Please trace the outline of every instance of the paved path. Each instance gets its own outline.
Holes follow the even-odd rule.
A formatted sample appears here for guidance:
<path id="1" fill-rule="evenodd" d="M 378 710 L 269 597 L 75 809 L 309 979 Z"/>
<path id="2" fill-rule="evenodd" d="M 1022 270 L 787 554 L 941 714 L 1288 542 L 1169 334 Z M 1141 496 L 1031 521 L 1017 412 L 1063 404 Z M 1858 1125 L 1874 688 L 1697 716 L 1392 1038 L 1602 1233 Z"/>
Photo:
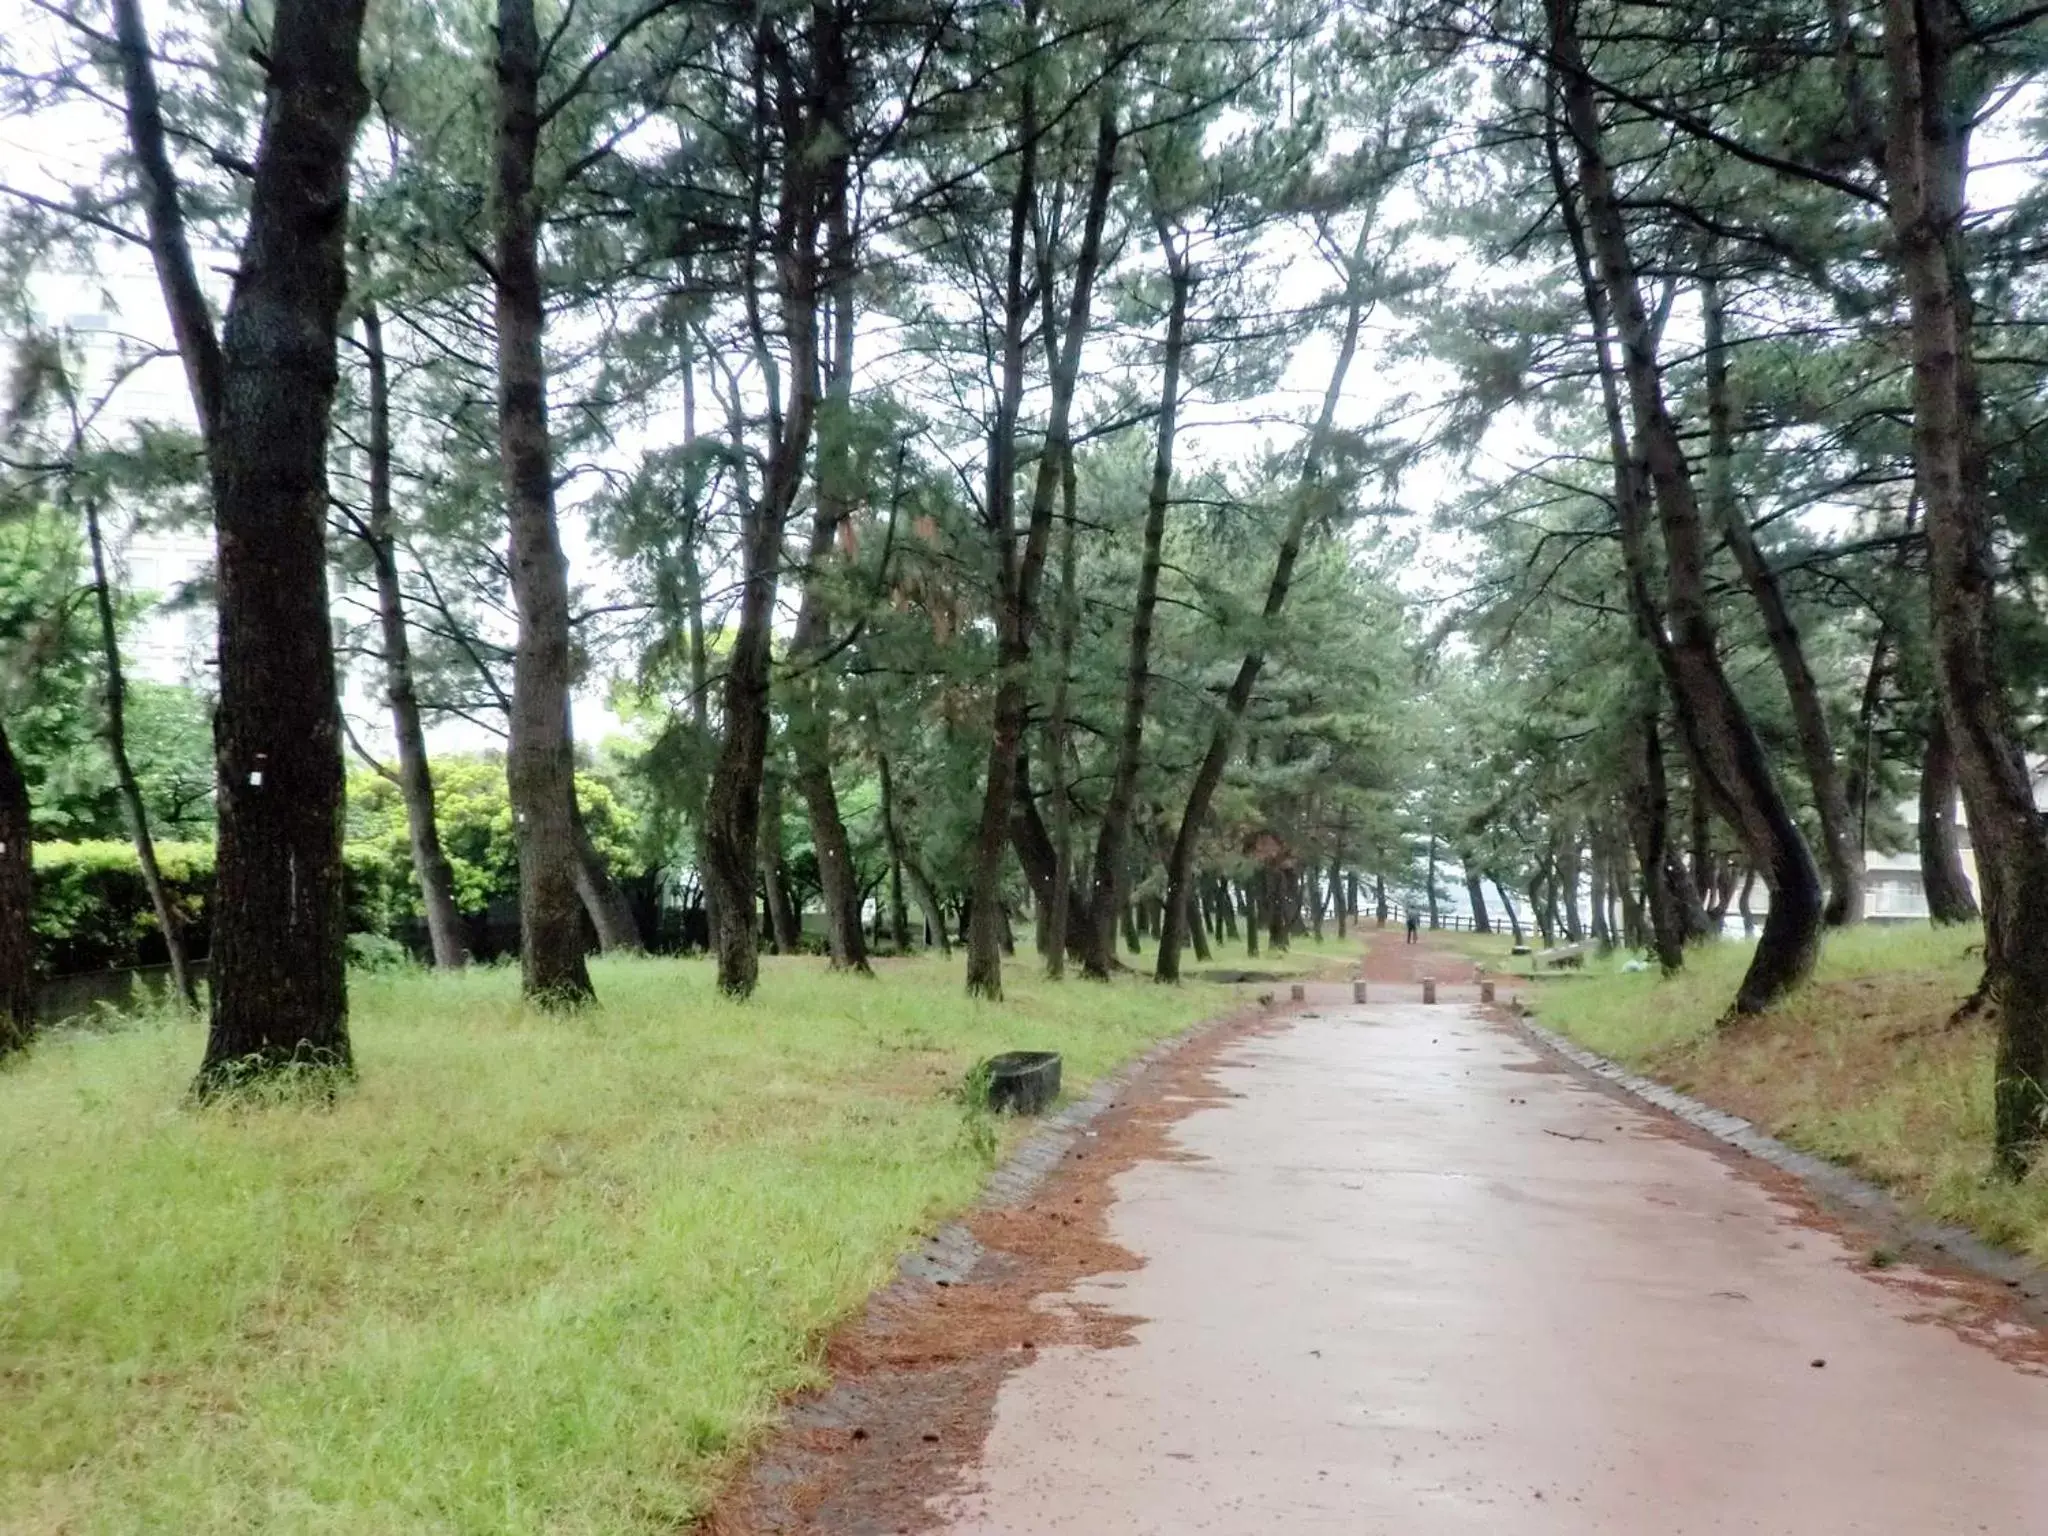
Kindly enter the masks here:
<path id="1" fill-rule="evenodd" d="M 2048 1530 L 2048 1383 L 1928 1316 L 1954 1306 L 1934 1277 L 1857 1267 L 1858 1255 L 1712 1151 L 1665 1134 L 1655 1119 L 1548 1068 L 1532 1047 L 1464 1006 L 1329 1004 L 1233 1051 L 1218 1081 L 1240 1097 L 1193 1113 L 1175 1132 L 1191 1160 L 1143 1164 L 1120 1177 L 1111 1235 L 1147 1260 L 1139 1271 L 1088 1282 L 1072 1298 L 1144 1319 L 1123 1349 L 1049 1348 L 1006 1381 L 979 1465 L 933 1513 L 956 1536 L 1345 1533 L 1349 1536 L 1702 1536 L 1706 1533 L 2038 1536 Z"/>

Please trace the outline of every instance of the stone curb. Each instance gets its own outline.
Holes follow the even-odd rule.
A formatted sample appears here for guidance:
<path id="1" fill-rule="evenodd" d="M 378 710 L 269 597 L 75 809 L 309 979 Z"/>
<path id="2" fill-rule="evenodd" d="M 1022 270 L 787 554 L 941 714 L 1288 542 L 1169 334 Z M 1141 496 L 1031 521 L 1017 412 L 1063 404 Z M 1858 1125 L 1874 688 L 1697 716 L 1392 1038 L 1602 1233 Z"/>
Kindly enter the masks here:
<path id="1" fill-rule="evenodd" d="M 1199 1037 L 1239 1018 L 1244 1010 L 1203 1020 L 1162 1040 L 1097 1082 L 1089 1093 L 1048 1118 L 992 1172 L 973 1208 L 980 1210 L 1014 1209 L 1027 1201 L 1093 1123 L 1151 1069 Z M 953 1220 L 898 1262 L 898 1280 L 948 1285 L 966 1282 L 984 1252 L 963 1220 Z"/>
<path id="2" fill-rule="evenodd" d="M 1514 1024 L 1534 1044 L 1634 1098 L 1642 1100 L 1724 1144 L 1798 1178 L 1828 1205 L 1847 1207 L 1907 1241 L 1992 1278 L 2037 1304 L 2048 1298 L 2048 1271 L 2019 1255 L 1991 1245 L 1965 1228 L 1920 1217 L 1896 1196 L 1832 1161 L 1798 1150 L 1764 1132 L 1748 1120 L 1703 1103 L 1667 1085 L 1642 1076 L 1523 1016 L 1516 1016 Z"/>

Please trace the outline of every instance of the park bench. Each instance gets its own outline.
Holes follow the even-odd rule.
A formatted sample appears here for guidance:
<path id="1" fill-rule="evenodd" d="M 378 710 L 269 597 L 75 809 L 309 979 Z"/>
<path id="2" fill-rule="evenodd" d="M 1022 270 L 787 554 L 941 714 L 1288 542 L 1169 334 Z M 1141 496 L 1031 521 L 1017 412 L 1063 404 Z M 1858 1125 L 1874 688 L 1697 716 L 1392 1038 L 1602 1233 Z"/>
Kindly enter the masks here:
<path id="1" fill-rule="evenodd" d="M 1544 950 L 1535 956 L 1536 963 L 1541 966 L 1557 970 L 1580 970 L 1584 967 L 1585 950 L 1583 945 L 1573 944 Z"/>

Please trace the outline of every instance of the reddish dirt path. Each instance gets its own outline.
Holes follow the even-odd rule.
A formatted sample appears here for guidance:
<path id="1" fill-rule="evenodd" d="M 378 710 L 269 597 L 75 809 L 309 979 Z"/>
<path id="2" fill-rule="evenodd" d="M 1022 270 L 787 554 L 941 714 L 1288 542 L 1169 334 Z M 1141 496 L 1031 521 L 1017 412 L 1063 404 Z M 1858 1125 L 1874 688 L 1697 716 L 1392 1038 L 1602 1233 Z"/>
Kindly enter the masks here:
<path id="1" fill-rule="evenodd" d="M 1363 976 L 1367 981 L 1417 986 L 1424 977 L 1432 977 L 1445 986 L 1475 984 L 1479 978 L 1480 967 L 1474 961 L 1442 944 L 1438 938 L 1425 929 L 1414 944 L 1405 943 L 1405 929 L 1391 922 L 1385 929 L 1366 928 Z"/>

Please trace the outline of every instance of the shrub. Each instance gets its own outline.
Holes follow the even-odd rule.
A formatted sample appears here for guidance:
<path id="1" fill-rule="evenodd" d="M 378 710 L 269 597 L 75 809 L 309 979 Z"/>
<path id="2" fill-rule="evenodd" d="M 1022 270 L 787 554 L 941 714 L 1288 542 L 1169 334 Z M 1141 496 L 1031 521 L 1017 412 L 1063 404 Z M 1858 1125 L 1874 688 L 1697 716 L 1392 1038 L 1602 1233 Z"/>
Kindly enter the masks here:
<path id="1" fill-rule="evenodd" d="M 32 919 L 39 973 L 50 975 L 163 963 L 167 955 L 132 846 L 125 842 L 95 841 L 72 843 L 42 842 L 33 847 L 35 894 Z M 345 850 L 345 896 L 350 930 L 386 936 L 412 903 L 409 865 L 393 866 L 380 847 L 349 845 Z M 193 956 L 203 956 L 208 950 L 215 850 L 211 843 L 157 843 L 157 858 L 173 901 L 183 920 Z"/>

